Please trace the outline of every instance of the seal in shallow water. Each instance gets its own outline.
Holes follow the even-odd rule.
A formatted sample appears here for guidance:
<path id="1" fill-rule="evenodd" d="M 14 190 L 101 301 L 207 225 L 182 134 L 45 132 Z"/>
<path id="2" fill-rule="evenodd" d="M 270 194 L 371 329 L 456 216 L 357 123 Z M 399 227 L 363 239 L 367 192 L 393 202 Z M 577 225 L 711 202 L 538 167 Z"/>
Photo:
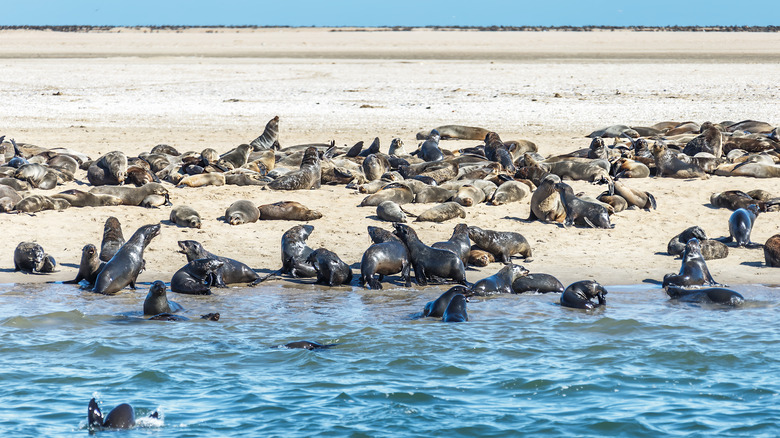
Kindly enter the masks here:
<path id="1" fill-rule="evenodd" d="M 316 272 L 317 279 L 316 283 L 331 286 L 337 286 L 350 283 L 353 275 L 350 267 L 338 257 L 335 253 L 324 248 L 320 248 L 310 253 L 306 260 L 309 264 L 313 266 Z"/>
<path id="2" fill-rule="evenodd" d="M 699 239 L 693 238 L 688 241 L 683 257 L 681 268 L 679 274 L 665 274 L 663 281 L 663 288 L 669 285 L 678 286 L 690 286 L 711 285 L 715 286 L 720 285 L 714 281 L 707 267 L 704 259 L 701 253 L 701 245 Z"/>
<path id="3" fill-rule="evenodd" d="M 506 264 L 511 263 L 511 257 L 515 255 L 525 258 L 531 257 L 532 251 L 529 243 L 521 234 L 513 232 L 508 232 L 489 230 L 484 230 L 475 226 L 468 227 L 468 234 L 470 238 L 478 247 L 487 251 L 494 255 L 495 259 L 500 262 Z"/>
<path id="4" fill-rule="evenodd" d="M 458 294 L 466 295 L 469 291 L 469 289 L 462 285 L 456 285 L 451 288 L 439 296 L 436 300 L 426 303 L 422 315 L 424 317 L 442 317 L 447 307 L 454 296 Z"/>
<path id="5" fill-rule="evenodd" d="M 77 284 L 83 280 L 87 282 L 90 287 L 94 284 L 98 274 L 105 264 L 105 262 L 101 262 L 98 256 L 96 247 L 92 244 L 86 244 L 82 250 L 82 255 L 77 276 L 74 280 L 64 281 L 63 284 Z"/>
<path id="6" fill-rule="evenodd" d="M 210 295 L 211 291 L 210 286 L 214 277 L 218 275 L 218 271 L 225 265 L 222 261 L 214 259 L 199 259 L 189 262 L 175 273 L 171 280 L 171 291 L 178 293 L 200 295 Z"/>
<path id="7" fill-rule="evenodd" d="M 306 240 L 313 231 L 314 227 L 310 225 L 297 225 L 286 231 L 283 235 L 281 241 L 281 250 L 282 264 L 281 273 L 290 275 L 294 277 L 316 277 L 316 271 L 310 264 L 304 263 L 313 250 L 306 244 Z"/>
<path id="8" fill-rule="evenodd" d="M 504 293 L 508 294 L 513 292 L 513 286 L 514 281 L 528 274 L 528 270 L 522 266 L 513 264 L 508 264 L 503 267 L 495 274 L 478 281 L 473 285 L 470 291 L 470 295 L 485 296 Z"/>
<path id="9" fill-rule="evenodd" d="M 102 294 L 115 294 L 128 285 L 135 290 L 135 282 L 145 263 L 143 259 L 143 252 L 153 238 L 160 234 L 161 224 L 150 224 L 140 227 L 106 264 L 98 274 L 93 291 Z"/>
<path id="10" fill-rule="evenodd" d="M 157 315 L 163 313 L 174 313 L 183 310 L 182 306 L 175 302 L 168 300 L 166 292 L 167 289 L 165 283 L 159 280 L 155 280 L 151 286 L 143 304 L 143 310 L 145 315 Z"/>
<path id="11" fill-rule="evenodd" d="M 606 305 L 605 295 L 607 294 L 607 290 L 594 280 L 586 280 L 573 283 L 568 286 L 561 296 L 560 304 L 565 307 L 584 309 L 592 309 Z M 597 302 L 591 301 L 595 298 Z"/>
<path id="12" fill-rule="evenodd" d="M 467 307 L 466 305 L 467 301 L 465 296 L 461 294 L 457 294 L 452 297 L 442 316 L 442 321 L 447 322 L 464 322 L 468 321 Z"/>
<path id="13" fill-rule="evenodd" d="M 675 286 L 667 286 L 665 289 L 670 298 L 686 302 L 713 303 L 735 306 L 744 303 L 744 297 L 736 291 L 724 288 L 687 288 Z"/>
<path id="14" fill-rule="evenodd" d="M 119 405 L 114 408 L 104 417 L 95 399 L 93 397 L 88 404 L 88 427 L 90 430 L 99 429 L 130 429 L 136 425 L 133 407 L 125 403 Z M 158 418 L 160 414 L 156 411 L 149 415 L 149 418 Z"/>
<path id="15" fill-rule="evenodd" d="M 428 280 L 435 277 L 444 278 L 450 278 L 457 283 L 466 284 L 465 267 L 459 256 L 448 250 L 432 248 L 420 241 L 414 229 L 404 224 L 394 224 L 395 229 L 395 233 L 406 245 L 409 251 L 411 261 L 414 268 L 415 278 L 418 285 L 424 286 L 428 284 Z"/>
<path id="16" fill-rule="evenodd" d="M 457 224 L 455 227 L 451 236 L 447 241 L 437 242 L 431 245 L 433 248 L 450 250 L 460 257 L 464 264 L 468 262 L 471 245 L 469 234 L 469 228 L 467 224 Z"/>
<path id="17" fill-rule="evenodd" d="M 527 292 L 544 293 L 557 292 L 561 293 L 565 290 L 564 287 L 560 281 L 552 275 L 540 273 L 531 273 L 514 280 L 512 284 L 512 292 L 517 294 Z"/>
<path id="18" fill-rule="evenodd" d="M 200 259 L 215 259 L 223 262 L 223 266 L 217 273 L 211 284 L 213 286 L 218 286 L 223 287 L 228 284 L 243 283 L 248 283 L 258 279 L 258 274 L 245 264 L 236 260 L 216 255 L 209 252 L 198 242 L 193 240 L 177 241 L 180 248 L 180 253 L 185 254 L 188 262 Z"/>
<path id="19" fill-rule="evenodd" d="M 372 237 L 375 243 L 368 248 L 363 254 L 360 265 L 361 272 L 360 281 L 361 285 L 370 289 L 382 289 L 381 282 L 386 275 L 393 275 L 400 272 L 402 281 L 404 281 L 406 287 L 410 287 L 411 283 L 410 278 L 411 265 L 407 248 L 398 238 L 385 230 L 379 229 L 375 227 L 369 227 L 369 233 L 371 233 L 373 228 L 377 238 Z M 384 237 L 384 233 L 389 233 L 394 239 Z M 378 238 L 382 240 L 377 242 Z M 377 274 L 378 278 L 373 276 Z"/>

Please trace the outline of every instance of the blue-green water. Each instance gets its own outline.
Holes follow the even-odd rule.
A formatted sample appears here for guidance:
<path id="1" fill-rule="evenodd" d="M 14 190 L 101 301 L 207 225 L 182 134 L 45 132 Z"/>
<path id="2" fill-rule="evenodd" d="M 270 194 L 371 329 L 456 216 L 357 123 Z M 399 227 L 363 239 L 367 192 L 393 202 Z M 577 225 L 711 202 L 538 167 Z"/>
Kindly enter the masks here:
<path id="1" fill-rule="evenodd" d="M 411 317 L 443 291 L 438 288 L 367 291 L 356 288 L 325 289 L 280 282 L 257 289 L 233 288 L 205 297 L 169 294 L 169 298 L 183 304 L 191 322 L 142 321 L 138 319 L 148 283 L 113 297 L 98 296 L 67 285 L 0 285 L 0 406 L 0 429 L 8 436 L 86 436 L 87 402 L 96 395 L 106 410 L 124 401 L 133 405 L 140 418 L 156 409 L 162 413 L 162 421 L 145 421 L 133 431 L 117 432 L 127 436 L 484 436 L 550 435 L 561 436 L 671 436 L 780 436 L 780 330 L 777 323 L 778 287 L 737 286 L 749 302 L 737 309 L 674 303 L 656 286 L 609 287 L 608 308 L 590 313 L 559 307 L 557 294 L 504 296 L 468 303 L 470 322 L 458 324 Z M 324 351 L 274 349 L 269 346 L 303 339 L 340 345 Z M 198 314 L 220 311 L 220 322 L 197 320 Z"/>

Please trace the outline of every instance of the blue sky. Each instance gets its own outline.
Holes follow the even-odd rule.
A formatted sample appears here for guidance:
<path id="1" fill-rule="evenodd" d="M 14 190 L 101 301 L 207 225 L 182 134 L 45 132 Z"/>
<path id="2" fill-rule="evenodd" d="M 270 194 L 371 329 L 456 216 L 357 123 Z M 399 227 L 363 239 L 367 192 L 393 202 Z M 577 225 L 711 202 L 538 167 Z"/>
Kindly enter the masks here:
<path id="1" fill-rule="evenodd" d="M 0 25 L 111 25 L 124 26 L 147 25 L 251 25 L 272 26 L 276 25 L 299 26 L 415 26 L 438 25 L 482 26 L 499 25 L 509 26 L 532 25 L 551 26 L 612 25 L 621 26 L 636 25 L 655 26 L 678 25 L 754 25 L 759 26 L 780 25 L 780 15 L 777 0 L 755 1 L 678 1 L 552 0 L 521 1 L 475 0 L 426 1 L 421 0 L 368 1 L 350 0 L 225 0 L 217 1 L 195 0 L 0 0 Z"/>

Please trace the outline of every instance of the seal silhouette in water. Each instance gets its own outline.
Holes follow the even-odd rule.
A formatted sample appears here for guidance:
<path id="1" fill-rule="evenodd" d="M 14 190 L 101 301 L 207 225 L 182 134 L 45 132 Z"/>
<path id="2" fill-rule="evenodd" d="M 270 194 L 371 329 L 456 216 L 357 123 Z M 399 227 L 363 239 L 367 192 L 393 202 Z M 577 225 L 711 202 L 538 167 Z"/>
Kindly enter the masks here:
<path id="1" fill-rule="evenodd" d="M 442 317 L 450 302 L 454 296 L 459 294 L 464 295 L 470 292 L 467 287 L 460 285 L 456 285 L 438 297 L 436 300 L 426 303 L 422 315 L 424 317 Z"/>
<path id="2" fill-rule="evenodd" d="M 452 298 L 442 316 L 442 321 L 447 322 L 464 322 L 468 321 L 468 317 L 466 305 L 467 301 L 465 296 L 461 294 L 455 294 Z"/>
<path id="3" fill-rule="evenodd" d="M 724 288 L 687 288 L 675 286 L 667 286 L 666 291 L 670 298 L 688 302 L 708 303 L 708 302 L 733 306 L 739 305 L 744 303 L 744 297 L 736 291 Z"/>
<path id="4" fill-rule="evenodd" d="M 128 429 L 133 428 L 136 424 L 134 410 L 131 405 L 124 403 L 117 406 L 104 416 L 95 399 L 93 398 L 89 401 L 87 418 L 88 426 L 91 430 L 96 429 Z M 159 418 L 159 413 L 156 411 L 149 415 L 149 418 Z"/>

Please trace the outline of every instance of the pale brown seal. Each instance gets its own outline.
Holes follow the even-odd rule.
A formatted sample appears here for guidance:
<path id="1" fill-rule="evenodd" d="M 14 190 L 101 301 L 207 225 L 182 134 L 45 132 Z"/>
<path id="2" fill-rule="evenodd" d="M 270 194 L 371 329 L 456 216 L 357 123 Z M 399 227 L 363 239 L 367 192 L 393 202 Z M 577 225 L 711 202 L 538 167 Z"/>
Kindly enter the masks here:
<path id="1" fill-rule="evenodd" d="M 123 202 L 121 198 L 111 195 L 96 194 L 75 189 L 71 189 L 53 195 L 50 197 L 57 199 L 57 198 L 66 200 L 72 207 L 87 207 L 110 206 L 122 205 Z"/>
<path id="2" fill-rule="evenodd" d="M 773 267 L 780 268 L 780 234 L 776 234 L 768 239 L 764 245 L 764 252 L 766 265 L 769 267 Z"/>
<path id="3" fill-rule="evenodd" d="M 552 174 L 546 176 L 542 179 L 541 183 L 533 193 L 530 200 L 531 212 L 528 220 L 539 220 L 543 222 L 563 222 L 566 217 L 566 212 L 560 197 L 554 186 L 562 181 L 557 175 Z"/>
<path id="4" fill-rule="evenodd" d="M 318 211 L 312 210 L 297 202 L 293 201 L 281 201 L 275 203 L 262 205 L 258 206 L 259 214 L 259 220 L 286 220 L 309 221 L 319 219 L 324 215 Z"/>
<path id="5" fill-rule="evenodd" d="M 487 230 L 474 226 L 469 226 L 468 233 L 471 240 L 480 248 L 492 253 L 497 261 L 506 264 L 511 263 L 511 257 L 517 255 L 524 258 L 529 258 L 532 254 L 532 250 L 527 240 L 521 234 L 514 232 Z"/>
<path id="6" fill-rule="evenodd" d="M 77 284 L 85 280 L 91 287 L 94 283 L 98 274 L 105 264 L 99 259 L 96 247 L 92 244 L 86 244 L 82 250 L 82 256 L 80 261 L 79 270 L 75 279 L 74 280 L 64 281 L 63 284 Z"/>
<path id="7" fill-rule="evenodd" d="M 232 225 L 237 225 L 256 222 L 260 217 L 260 213 L 258 209 L 254 204 L 254 203 L 248 200 L 240 200 L 232 203 L 226 210 L 224 217 L 226 222 Z"/>
<path id="8" fill-rule="evenodd" d="M 173 207 L 170 214 L 170 221 L 178 225 L 183 227 L 196 228 L 200 229 L 202 224 L 200 214 L 191 207 L 184 205 Z"/>
<path id="9" fill-rule="evenodd" d="M 456 218 L 466 218 L 466 211 L 460 204 L 450 201 L 437 205 L 426 210 L 419 214 L 415 220 L 415 222 L 444 222 L 444 221 Z"/>

